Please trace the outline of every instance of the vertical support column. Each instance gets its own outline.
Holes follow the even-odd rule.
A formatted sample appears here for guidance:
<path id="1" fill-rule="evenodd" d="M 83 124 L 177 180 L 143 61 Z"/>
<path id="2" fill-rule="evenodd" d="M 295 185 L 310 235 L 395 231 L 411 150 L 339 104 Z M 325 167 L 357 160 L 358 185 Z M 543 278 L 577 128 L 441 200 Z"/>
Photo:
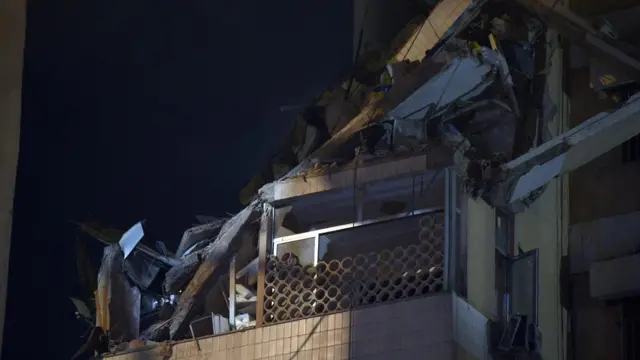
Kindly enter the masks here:
<path id="1" fill-rule="evenodd" d="M 355 222 L 359 223 L 363 221 L 363 208 L 364 198 L 366 194 L 366 187 L 363 185 L 358 187 L 356 191 L 356 200 L 355 198 L 356 204 L 356 217 Z"/>
<path id="2" fill-rule="evenodd" d="M 456 291 L 456 266 L 457 248 L 456 244 L 457 238 L 456 224 L 457 214 L 457 203 L 456 194 L 457 190 L 456 179 L 456 174 L 447 167 L 445 170 L 445 246 L 444 282 L 444 287 L 446 291 Z"/>
<path id="3" fill-rule="evenodd" d="M 256 326 L 258 327 L 263 326 L 264 306 L 265 275 L 268 246 L 269 242 L 273 240 L 273 224 L 274 208 L 269 204 L 263 204 L 263 213 L 261 219 L 260 229 L 258 243 L 258 265 L 257 288 L 256 317 Z"/>
<path id="4" fill-rule="evenodd" d="M 319 234 L 316 233 L 314 237 L 314 266 L 318 264 L 319 258 Z"/>
<path id="5" fill-rule="evenodd" d="M 229 273 L 229 292 L 228 290 L 229 298 L 229 325 L 231 330 L 235 330 L 236 303 L 236 257 L 234 256 L 230 264 Z"/>

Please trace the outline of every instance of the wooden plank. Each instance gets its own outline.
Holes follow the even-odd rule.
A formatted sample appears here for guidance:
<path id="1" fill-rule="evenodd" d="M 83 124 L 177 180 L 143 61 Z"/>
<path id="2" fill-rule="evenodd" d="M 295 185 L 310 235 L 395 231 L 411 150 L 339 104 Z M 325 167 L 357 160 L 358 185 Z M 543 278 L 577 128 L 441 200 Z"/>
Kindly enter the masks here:
<path id="1" fill-rule="evenodd" d="M 198 269 L 194 277 L 189 283 L 181 296 L 171 322 L 170 329 L 171 338 L 180 337 L 188 331 L 190 322 L 197 314 L 197 310 L 203 302 L 208 290 L 217 284 L 228 272 L 229 264 L 239 249 L 248 228 L 261 214 L 261 204 L 255 201 L 231 219 L 223 226 L 217 239 L 208 249 L 205 259 Z"/>

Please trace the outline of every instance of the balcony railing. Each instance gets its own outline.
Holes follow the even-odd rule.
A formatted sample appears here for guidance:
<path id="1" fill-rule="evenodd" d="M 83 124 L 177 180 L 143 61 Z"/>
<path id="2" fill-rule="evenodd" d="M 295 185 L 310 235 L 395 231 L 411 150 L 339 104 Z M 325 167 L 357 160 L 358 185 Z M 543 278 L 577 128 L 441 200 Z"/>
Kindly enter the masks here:
<path id="1" fill-rule="evenodd" d="M 352 309 L 357 307 L 440 292 L 447 287 L 447 251 L 444 209 L 425 209 L 398 216 L 336 227 L 274 239 L 273 253 L 266 261 L 263 311 L 263 324 L 269 324 Z"/>

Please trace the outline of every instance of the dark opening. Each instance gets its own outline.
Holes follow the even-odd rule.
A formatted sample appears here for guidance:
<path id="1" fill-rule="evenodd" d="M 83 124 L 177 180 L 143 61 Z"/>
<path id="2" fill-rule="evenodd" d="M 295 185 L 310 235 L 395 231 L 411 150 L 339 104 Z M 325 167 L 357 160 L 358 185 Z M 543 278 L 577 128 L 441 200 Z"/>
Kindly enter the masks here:
<path id="1" fill-rule="evenodd" d="M 637 135 L 623 143 L 621 147 L 622 151 L 622 162 L 624 163 L 637 162 L 640 158 L 640 135 Z"/>

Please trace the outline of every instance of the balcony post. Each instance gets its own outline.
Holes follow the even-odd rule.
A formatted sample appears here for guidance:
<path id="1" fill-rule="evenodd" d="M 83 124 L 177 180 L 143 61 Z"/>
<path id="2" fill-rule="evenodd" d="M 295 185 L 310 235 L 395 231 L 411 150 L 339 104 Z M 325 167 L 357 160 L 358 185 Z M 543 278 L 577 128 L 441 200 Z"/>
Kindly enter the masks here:
<path id="1" fill-rule="evenodd" d="M 456 233 L 457 205 L 457 183 L 456 185 L 457 175 L 451 170 L 445 167 L 445 244 L 443 286 L 445 291 L 456 291 L 456 256 L 457 252 L 456 243 L 457 231 Z"/>
<path id="2" fill-rule="evenodd" d="M 229 292 L 228 290 L 229 298 L 229 325 L 231 330 L 235 330 L 236 326 L 235 327 L 236 307 L 236 257 L 234 256 L 230 264 L 229 273 Z"/>
<path id="3" fill-rule="evenodd" d="M 273 239 L 273 215 L 274 217 L 273 207 L 269 204 L 263 204 L 263 213 L 261 219 L 259 236 L 258 241 L 258 267 L 256 309 L 256 326 L 259 327 L 263 325 L 264 307 L 265 276 L 267 255 L 269 244 Z"/>

